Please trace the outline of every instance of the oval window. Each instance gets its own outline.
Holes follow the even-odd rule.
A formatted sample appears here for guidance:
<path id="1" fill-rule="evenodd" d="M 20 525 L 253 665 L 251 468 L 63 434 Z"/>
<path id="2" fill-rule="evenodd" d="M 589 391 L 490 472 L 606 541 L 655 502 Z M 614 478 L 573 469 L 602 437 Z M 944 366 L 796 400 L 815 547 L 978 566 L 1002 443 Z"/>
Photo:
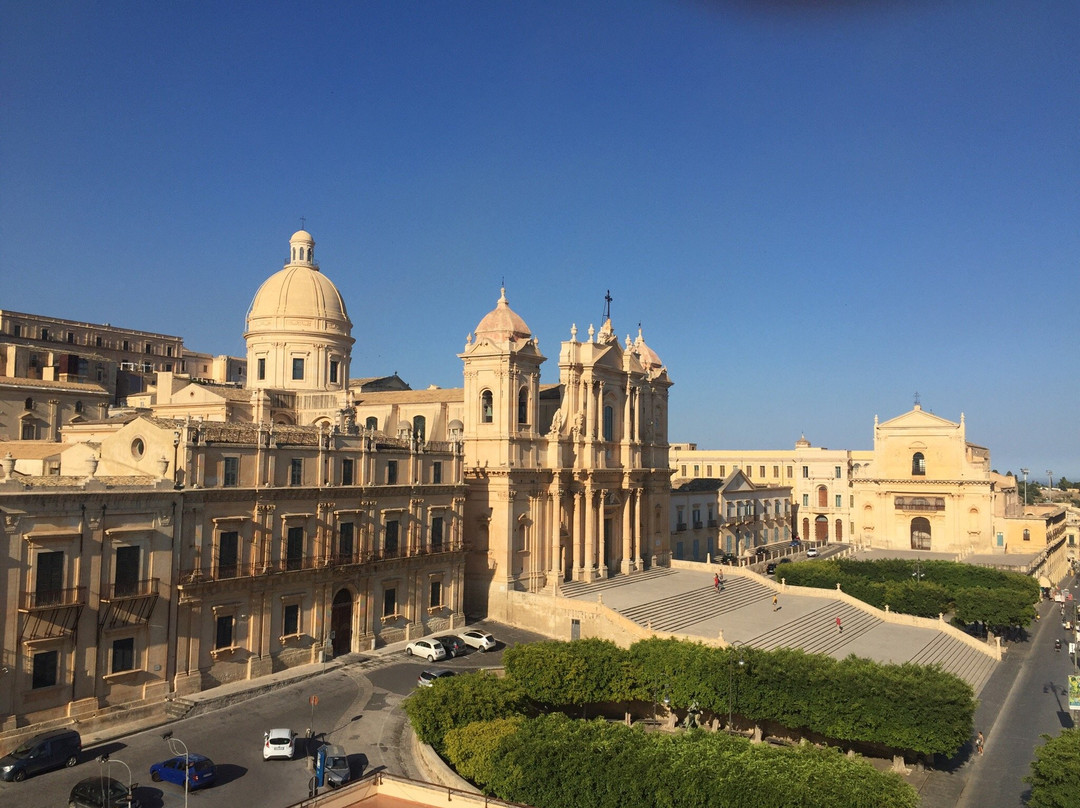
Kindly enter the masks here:
<path id="1" fill-rule="evenodd" d="M 140 438 L 135 438 L 131 445 L 131 451 L 134 457 L 141 458 L 145 451 L 144 441 Z"/>

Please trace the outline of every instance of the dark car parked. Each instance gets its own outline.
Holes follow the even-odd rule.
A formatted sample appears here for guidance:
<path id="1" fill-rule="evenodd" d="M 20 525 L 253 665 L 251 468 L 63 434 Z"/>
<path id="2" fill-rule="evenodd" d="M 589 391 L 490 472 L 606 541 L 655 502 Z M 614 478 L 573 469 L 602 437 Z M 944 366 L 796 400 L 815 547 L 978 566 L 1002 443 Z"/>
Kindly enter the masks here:
<path id="1" fill-rule="evenodd" d="M 775 562 L 770 562 L 766 567 L 766 574 L 771 575 L 776 573 L 778 565 L 791 563 L 791 558 L 784 557 Z"/>
<path id="2" fill-rule="evenodd" d="M 16 749 L 0 759 L 0 779 L 7 781 L 21 781 L 31 775 L 65 766 L 75 766 L 79 761 L 82 749 L 81 736 L 74 730 L 61 729 L 40 734 L 19 745 Z"/>
<path id="3" fill-rule="evenodd" d="M 78 782 L 73 788 L 69 796 L 69 808 L 139 808 L 139 802 L 134 799 L 127 786 L 114 778 L 103 776 L 94 776 Z"/>
<path id="4" fill-rule="evenodd" d="M 467 651 L 467 647 L 465 643 L 460 637 L 453 635 L 444 635 L 435 637 L 443 646 L 448 656 L 452 658 L 463 655 Z"/>

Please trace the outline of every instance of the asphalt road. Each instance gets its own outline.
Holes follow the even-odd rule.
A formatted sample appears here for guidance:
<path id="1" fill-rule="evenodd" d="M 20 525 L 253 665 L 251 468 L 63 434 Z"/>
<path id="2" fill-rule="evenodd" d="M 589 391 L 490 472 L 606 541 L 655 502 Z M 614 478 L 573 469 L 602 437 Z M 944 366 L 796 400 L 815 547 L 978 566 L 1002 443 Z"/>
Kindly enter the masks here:
<path id="1" fill-rule="evenodd" d="M 402 700 L 415 689 L 420 671 L 431 666 L 462 671 L 501 666 L 502 651 L 509 645 L 544 639 L 535 634 L 508 627 L 488 625 L 500 645 L 488 653 L 471 652 L 459 658 L 433 663 L 399 654 L 349 665 L 238 703 L 85 749 L 81 765 L 40 775 L 19 783 L 0 783 L 1 808 L 53 808 L 67 804 L 71 787 L 83 778 L 105 773 L 128 782 L 127 763 L 141 808 L 180 808 L 185 805 L 183 787 L 150 781 L 149 766 L 171 756 L 167 742 L 160 737 L 167 729 L 192 752 L 207 755 L 217 763 L 217 783 L 211 788 L 190 792 L 187 804 L 201 808 L 233 808 L 248 805 L 283 808 L 307 798 L 311 773 L 305 747 L 308 727 L 314 731 L 313 747 L 322 742 L 340 744 L 346 749 L 354 778 L 379 769 L 414 778 L 421 777 L 412 760 Z M 301 736 L 296 757 L 292 761 L 262 760 L 263 732 L 280 727 L 295 729 Z M 107 752 L 112 762 L 102 765 L 95 758 Z M 311 707 L 310 696 L 318 696 L 318 705 Z"/>
<path id="2" fill-rule="evenodd" d="M 1033 634 L 1031 651 L 1021 668 L 990 732 L 986 732 L 984 755 L 973 758 L 966 788 L 956 808 L 1022 808 L 1029 788 L 1022 778 L 1029 773 L 1035 747 L 1042 743 L 1041 734 L 1058 735 L 1062 729 L 1074 726 L 1068 707 L 1068 676 L 1076 671 L 1067 651 L 1068 636 L 1062 626 L 1058 606 L 1045 603 L 1040 610 L 1043 616 Z M 1063 639 L 1063 649 L 1055 652 L 1054 639 Z M 1067 584 L 1075 591 L 1075 580 Z"/>

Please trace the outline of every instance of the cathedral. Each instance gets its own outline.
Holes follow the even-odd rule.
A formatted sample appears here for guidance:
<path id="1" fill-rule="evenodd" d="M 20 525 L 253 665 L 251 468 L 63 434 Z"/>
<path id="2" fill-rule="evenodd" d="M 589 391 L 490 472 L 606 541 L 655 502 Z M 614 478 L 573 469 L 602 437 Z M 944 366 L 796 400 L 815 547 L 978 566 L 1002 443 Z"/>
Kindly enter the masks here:
<path id="1" fill-rule="evenodd" d="M 581 341 L 574 326 L 558 351 L 558 383 L 542 384 L 540 344 L 502 290 L 493 309 L 479 319 L 460 353 L 462 388 L 413 390 L 397 377 L 352 377 L 352 326 L 346 302 L 316 261 L 314 239 L 303 229 L 291 237 L 286 265 L 262 282 L 245 321 L 246 359 L 202 363 L 226 369 L 227 378 L 203 378 L 178 340 L 147 334 L 145 354 L 159 359 L 146 386 L 132 385 L 123 399 L 106 408 L 107 389 L 74 375 L 51 383 L 72 401 L 66 421 L 49 426 L 60 440 L 0 443 L 0 541 L 7 542 L 0 575 L 12 597 L 0 606 L 3 654 L 0 731 L 46 720 L 94 715 L 113 706 L 145 703 L 461 626 L 471 617 L 511 620 L 513 598 L 557 594 L 560 583 L 632 574 L 666 562 L 670 554 L 670 476 L 667 427 L 669 377 L 642 334 L 619 341 L 609 317 Z M 65 347 L 77 368 L 81 349 L 103 379 L 115 371 L 101 356 L 103 326 L 68 329 Z M 16 345 L 9 356 L 33 355 Z"/>

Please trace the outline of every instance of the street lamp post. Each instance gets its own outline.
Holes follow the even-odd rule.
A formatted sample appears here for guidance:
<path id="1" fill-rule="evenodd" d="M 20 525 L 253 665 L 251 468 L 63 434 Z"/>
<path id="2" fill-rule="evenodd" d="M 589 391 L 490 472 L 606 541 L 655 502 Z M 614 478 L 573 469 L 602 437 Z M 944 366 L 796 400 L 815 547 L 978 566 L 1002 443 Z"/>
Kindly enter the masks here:
<path id="1" fill-rule="evenodd" d="M 1053 482 L 1053 471 L 1048 469 L 1046 473 L 1047 473 L 1049 480 L 1049 484 L 1048 499 L 1052 500 Z"/>
<path id="2" fill-rule="evenodd" d="M 184 807 L 188 808 L 188 799 L 190 774 L 189 767 L 190 762 L 188 748 L 184 742 L 173 737 L 173 732 L 170 730 L 162 734 L 162 739 L 166 741 L 172 754 L 179 754 L 176 750 L 174 744 L 178 744 L 182 748 L 185 759 L 184 776 Z"/>
<path id="3" fill-rule="evenodd" d="M 739 641 L 734 641 L 728 646 L 732 653 L 729 663 L 729 697 L 728 701 L 729 707 L 729 711 L 727 725 L 727 730 L 730 732 L 733 720 L 734 686 L 734 670 L 736 661 L 734 655 L 735 648 L 743 644 Z M 737 665 L 741 668 L 746 664 L 740 647 L 738 655 Z"/>
<path id="4" fill-rule="evenodd" d="M 129 799 L 131 799 L 134 786 L 132 782 L 132 773 L 130 767 L 124 762 L 120 760 L 112 761 L 107 753 L 101 755 L 97 758 L 99 763 L 106 765 L 106 773 L 107 775 L 109 765 L 113 762 L 123 765 L 128 774 L 128 793 Z M 108 791 L 106 791 L 106 799 L 108 799 Z"/>
<path id="5" fill-rule="evenodd" d="M 1029 469 L 1027 468 L 1021 468 L 1021 471 L 1024 476 L 1024 505 L 1026 509 L 1028 502 L 1028 495 L 1027 480 Z"/>

